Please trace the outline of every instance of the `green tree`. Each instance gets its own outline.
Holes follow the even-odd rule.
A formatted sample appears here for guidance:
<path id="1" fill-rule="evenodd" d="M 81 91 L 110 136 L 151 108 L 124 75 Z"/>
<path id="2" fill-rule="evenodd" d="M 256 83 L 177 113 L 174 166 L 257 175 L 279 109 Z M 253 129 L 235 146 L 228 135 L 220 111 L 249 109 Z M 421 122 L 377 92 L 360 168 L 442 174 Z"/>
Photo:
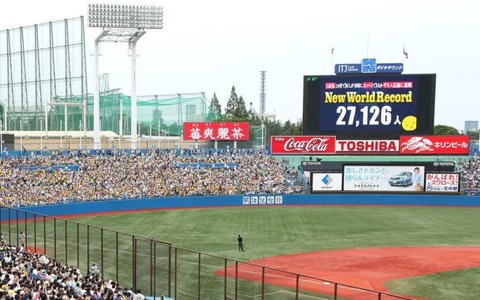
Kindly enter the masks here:
<path id="1" fill-rule="evenodd" d="M 208 113 L 207 118 L 207 120 L 212 121 L 216 121 L 221 119 L 222 117 L 221 106 L 219 101 L 216 95 L 216 93 L 214 93 L 210 104 Z"/>
<path id="2" fill-rule="evenodd" d="M 236 106 L 238 102 L 238 96 L 235 89 L 235 86 L 232 86 L 230 96 L 226 105 L 225 111 L 225 115 L 226 119 L 230 120 L 233 119 L 234 114 Z"/>
<path id="3" fill-rule="evenodd" d="M 234 86 L 232 86 L 231 93 L 226 106 L 225 113 L 225 117 L 227 120 L 234 121 L 241 121 L 246 120 L 248 119 L 246 107 L 245 102 L 242 96 L 238 97 Z"/>
<path id="4" fill-rule="evenodd" d="M 444 125 L 435 125 L 434 128 L 434 134 L 437 135 L 460 135 L 460 132 L 455 128 L 450 126 Z"/>
<path id="5" fill-rule="evenodd" d="M 301 135 L 301 126 L 300 122 L 296 123 L 294 123 L 289 120 L 287 120 L 283 125 L 283 131 L 285 135 Z"/>
<path id="6" fill-rule="evenodd" d="M 479 140 L 480 131 L 468 131 L 467 134 L 470 138 L 470 140 Z"/>
<path id="7" fill-rule="evenodd" d="M 230 121 L 245 121 L 250 123 L 250 142 L 258 142 L 262 124 L 265 128 L 266 136 L 266 143 L 270 145 L 271 136 L 278 135 L 302 135 L 302 125 L 301 121 L 295 123 L 289 120 L 282 124 L 280 121 L 272 121 L 262 116 L 258 115 L 253 107 L 253 103 L 249 101 L 249 109 L 247 110 L 245 102 L 242 96 L 238 96 L 234 85 L 232 87 L 231 92 L 223 114 L 220 119 L 213 119 L 209 118 L 207 119 L 217 121 L 221 120 Z M 217 113 L 221 108 L 215 93 L 210 104 L 208 116 L 211 117 L 215 115 L 215 109 L 218 108 Z"/>
<path id="8" fill-rule="evenodd" d="M 266 138 L 267 144 L 269 144 L 271 139 L 271 136 L 281 135 L 285 135 L 284 132 L 283 127 L 280 121 L 279 120 L 273 121 L 266 119 L 264 122 L 266 129 Z"/>
<path id="9" fill-rule="evenodd" d="M 243 96 L 240 95 L 239 99 L 238 100 L 238 104 L 236 108 L 235 115 L 235 117 L 239 120 L 248 120 L 248 113 L 246 107 L 245 100 L 244 102 Z"/>
<path id="10" fill-rule="evenodd" d="M 247 114 L 247 118 L 250 123 L 253 124 L 258 125 L 256 124 L 261 124 L 261 122 L 260 118 L 253 107 L 253 103 L 251 102 L 250 101 L 250 106 L 248 111 Z"/>
<path id="11" fill-rule="evenodd" d="M 167 129 L 170 136 L 179 136 L 181 135 L 183 130 L 183 126 L 180 125 L 176 122 L 175 122 L 169 126 L 168 127 Z"/>

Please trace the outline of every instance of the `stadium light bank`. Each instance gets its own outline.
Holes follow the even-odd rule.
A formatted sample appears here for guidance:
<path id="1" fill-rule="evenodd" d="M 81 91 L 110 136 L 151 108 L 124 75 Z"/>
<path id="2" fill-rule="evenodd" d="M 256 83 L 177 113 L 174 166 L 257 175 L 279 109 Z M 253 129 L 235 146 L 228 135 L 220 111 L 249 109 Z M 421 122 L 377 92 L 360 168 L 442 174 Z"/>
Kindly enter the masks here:
<path id="1" fill-rule="evenodd" d="M 94 103 L 94 149 L 101 149 L 100 138 L 100 112 L 99 69 L 98 65 L 99 47 L 99 42 L 127 42 L 130 50 L 132 60 L 131 89 L 131 149 L 137 149 L 137 108 L 136 85 L 136 42 L 146 33 L 146 29 L 163 29 L 163 7 L 150 5 L 123 5 L 101 4 L 89 4 L 88 9 L 88 21 L 89 27 L 98 27 L 103 29 L 100 35 L 95 39 L 94 60 L 94 76 L 95 80 Z"/>

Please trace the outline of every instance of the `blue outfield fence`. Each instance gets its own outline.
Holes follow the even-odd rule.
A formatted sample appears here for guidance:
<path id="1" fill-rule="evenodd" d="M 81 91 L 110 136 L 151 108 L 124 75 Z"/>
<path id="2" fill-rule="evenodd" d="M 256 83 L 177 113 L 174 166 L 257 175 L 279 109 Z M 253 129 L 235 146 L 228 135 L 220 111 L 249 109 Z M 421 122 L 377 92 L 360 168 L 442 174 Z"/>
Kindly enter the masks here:
<path id="1" fill-rule="evenodd" d="M 480 207 L 480 196 L 476 196 L 417 194 L 413 195 L 397 194 L 315 194 L 299 195 L 259 195 L 237 196 L 210 196 L 188 197 L 146 198 L 123 200 L 110 200 L 86 202 L 75 202 L 63 204 L 55 204 L 40 206 L 21 207 L 20 209 L 39 214 L 53 217 L 86 214 L 140 210 L 172 209 L 181 208 L 204 208 L 246 206 L 274 206 L 297 205 L 394 205 L 427 206 Z M 2 210 L 1 215 L 2 221 L 15 216 L 8 216 L 6 210 Z"/>

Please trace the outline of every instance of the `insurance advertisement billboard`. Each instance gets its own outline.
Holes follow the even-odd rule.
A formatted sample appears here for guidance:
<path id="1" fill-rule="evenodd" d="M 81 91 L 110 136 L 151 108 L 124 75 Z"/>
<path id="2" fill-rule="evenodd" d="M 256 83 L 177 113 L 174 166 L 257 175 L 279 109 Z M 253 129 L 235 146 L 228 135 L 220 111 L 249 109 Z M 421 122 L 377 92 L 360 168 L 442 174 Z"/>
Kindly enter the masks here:
<path id="1" fill-rule="evenodd" d="M 392 74 L 353 74 L 349 75 L 304 76 L 303 135 L 321 134 L 326 135 L 332 134 L 338 137 L 372 137 L 397 137 L 403 134 L 432 134 L 434 121 L 435 74 L 414 74 L 410 75 Z"/>
<path id="2" fill-rule="evenodd" d="M 456 173 L 426 173 L 426 191 L 434 193 L 434 192 L 443 193 L 458 193 L 459 191 L 460 178 L 460 174 Z"/>
<path id="3" fill-rule="evenodd" d="M 399 166 L 383 165 L 349 165 L 344 165 L 343 180 L 344 191 L 359 192 L 398 192 L 402 193 L 407 192 L 423 192 L 425 188 L 425 167 L 421 165 L 403 165 Z"/>

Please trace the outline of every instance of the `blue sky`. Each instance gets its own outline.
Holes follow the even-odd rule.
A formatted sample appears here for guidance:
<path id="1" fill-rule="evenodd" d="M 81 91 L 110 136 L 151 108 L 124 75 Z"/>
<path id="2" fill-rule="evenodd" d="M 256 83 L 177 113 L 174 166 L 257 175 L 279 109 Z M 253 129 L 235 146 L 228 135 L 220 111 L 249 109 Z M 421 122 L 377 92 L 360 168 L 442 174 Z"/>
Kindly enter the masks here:
<path id="1" fill-rule="evenodd" d="M 332 63 L 359 63 L 362 58 L 373 57 L 379 62 L 405 62 L 405 73 L 437 73 L 435 123 L 463 129 L 465 120 L 480 120 L 479 108 L 480 94 L 476 91 L 480 78 L 480 20 L 476 15 L 480 9 L 480 2 L 463 0 L 451 1 L 423 1 L 355 0 L 321 1 L 317 0 L 277 1 L 245 0 L 241 1 L 219 0 L 111 1 L 67 1 L 63 0 L 19 1 L 3 2 L 0 14 L 0 30 L 87 15 L 88 3 L 129 4 L 151 4 L 164 6 L 164 29 L 150 31 L 138 42 L 137 79 L 137 95 L 204 92 L 209 100 L 216 93 L 224 107 L 233 85 L 248 103 L 252 102 L 255 109 L 259 111 L 260 71 L 266 69 L 266 111 L 276 113 L 278 119 L 296 121 L 302 118 L 303 75 L 324 75 L 332 73 Z M 100 60 L 100 73 L 109 73 L 110 87 L 121 88 L 123 93 L 130 94 L 130 61 L 126 44 L 103 44 Z M 86 33 L 89 52 L 93 52 L 93 42 L 101 29 L 87 27 Z M 404 46 L 409 55 L 408 60 L 404 60 L 402 52 Z M 333 46 L 335 50 L 332 60 L 331 50 Z"/>

